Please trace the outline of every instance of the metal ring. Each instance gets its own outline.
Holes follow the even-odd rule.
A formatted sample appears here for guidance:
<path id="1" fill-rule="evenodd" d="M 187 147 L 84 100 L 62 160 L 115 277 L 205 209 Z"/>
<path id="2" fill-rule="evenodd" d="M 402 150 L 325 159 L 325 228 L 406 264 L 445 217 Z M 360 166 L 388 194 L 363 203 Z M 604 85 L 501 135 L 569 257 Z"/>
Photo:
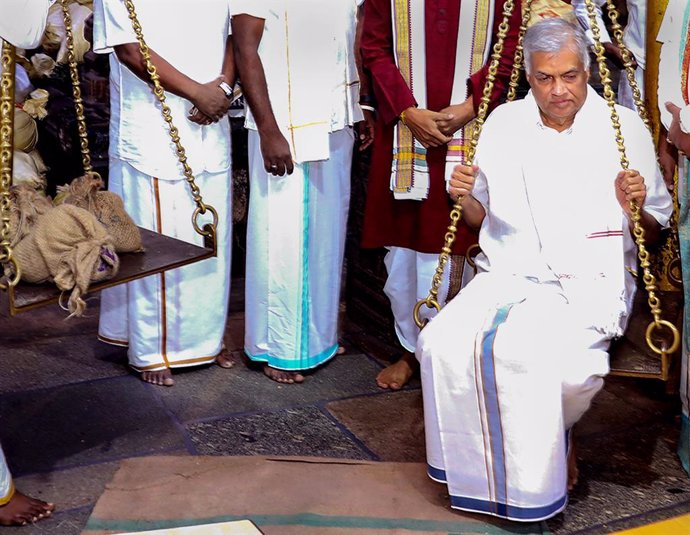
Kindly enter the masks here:
<path id="1" fill-rule="evenodd" d="M 649 348 L 654 352 L 660 355 L 673 353 L 677 350 L 680 344 L 680 335 L 676 326 L 667 320 L 655 320 L 650 323 L 646 331 L 646 340 Z M 671 345 L 668 349 L 664 349 L 656 345 L 652 338 L 652 335 L 656 329 L 662 327 L 666 327 L 671 331 L 673 338 Z"/>
<path id="2" fill-rule="evenodd" d="M 21 269 L 19 265 L 14 257 L 10 256 L 10 258 L 3 264 L 6 266 L 11 264 L 13 267 L 14 276 L 10 279 L 7 279 L 6 283 L 0 283 L 0 290 L 6 291 L 9 288 L 15 287 L 19 282 L 21 277 Z"/>
<path id="3" fill-rule="evenodd" d="M 414 308 L 413 315 L 415 323 L 419 329 L 423 329 L 429 321 L 428 319 L 422 319 L 420 313 L 422 305 L 426 305 L 429 309 L 434 308 L 440 313 L 441 308 L 437 301 L 430 296 L 425 299 L 421 300 L 417 302 Z"/>
<path id="4" fill-rule="evenodd" d="M 681 261 L 679 257 L 674 257 L 668 265 L 667 270 L 668 277 L 670 282 L 675 286 L 682 289 L 683 283 L 682 278 L 678 275 L 682 273 Z"/>
<path id="5" fill-rule="evenodd" d="M 204 214 L 208 211 L 210 212 L 213 218 L 212 223 L 209 223 L 214 229 L 217 228 L 219 218 L 217 212 L 213 206 L 209 205 L 203 205 L 196 208 L 193 213 L 192 218 L 193 227 L 198 234 L 202 236 L 210 236 L 211 232 L 205 230 L 199 225 L 198 220 L 199 216 Z"/>

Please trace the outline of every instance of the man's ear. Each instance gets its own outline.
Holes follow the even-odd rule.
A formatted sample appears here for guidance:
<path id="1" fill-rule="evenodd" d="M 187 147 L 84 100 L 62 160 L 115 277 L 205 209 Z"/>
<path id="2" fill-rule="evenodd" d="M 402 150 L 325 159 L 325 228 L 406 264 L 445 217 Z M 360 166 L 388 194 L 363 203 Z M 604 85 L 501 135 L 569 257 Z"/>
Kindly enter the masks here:
<path id="1" fill-rule="evenodd" d="M 586 73 L 587 82 L 589 82 L 591 73 L 590 69 L 588 69 L 584 72 Z"/>

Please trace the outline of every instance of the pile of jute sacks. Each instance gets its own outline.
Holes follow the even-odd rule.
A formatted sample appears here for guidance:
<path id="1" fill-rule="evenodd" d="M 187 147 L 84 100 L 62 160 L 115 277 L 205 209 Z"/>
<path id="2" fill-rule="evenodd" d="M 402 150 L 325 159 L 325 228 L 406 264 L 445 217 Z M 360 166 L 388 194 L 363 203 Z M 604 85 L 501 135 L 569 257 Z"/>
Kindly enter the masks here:
<path id="1" fill-rule="evenodd" d="M 85 311 L 86 304 L 83 298 L 91 283 L 106 280 L 115 276 L 119 268 L 118 253 L 143 251 L 140 230 L 125 211 L 122 199 L 116 194 L 103 190 L 104 183 L 97 174 L 89 173 L 72 181 L 69 185 L 59 187 L 55 201 L 27 183 L 15 185 L 11 189 L 10 241 L 14 256 L 20 267 L 21 280 L 31 283 L 53 282 L 60 290 L 71 293 L 66 304 L 71 316 L 79 316 Z M 9 264 L 5 269 L 8 276 L 12 275 L 13 267 Z"/>

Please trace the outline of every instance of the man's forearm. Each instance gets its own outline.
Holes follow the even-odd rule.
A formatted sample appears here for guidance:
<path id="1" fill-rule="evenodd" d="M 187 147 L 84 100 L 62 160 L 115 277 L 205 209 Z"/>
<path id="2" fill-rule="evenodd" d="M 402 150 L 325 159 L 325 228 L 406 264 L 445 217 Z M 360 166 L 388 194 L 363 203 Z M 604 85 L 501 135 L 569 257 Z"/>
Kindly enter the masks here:
<path id="1" fill-rule="evenodd" d="M 264 69 L 258 52 L 258 48 L 263 32 L 263 20 L 247 15 L 241 15 L 233 18 L 233 44 L 237 69 L 242 84 L 245 97 L 251 110 L 259 132 L 262 137 L 268 134 L 274 134 L 280 131 L 271 106 Z"/>
<path id="2" fill-rule="evenodd" d="M 245 53 L 236 50 L 237 66 L 245 97 L 251 110 L 258 129 L 261 135 L 271 132 L 280 131 L 271 106 L 263 66 L 258 55 L 259 54 Z"/>
<path id="3" fill-rule="evenodd" d="M 231 86 L 234 86 L 237 76 L 234 55 L 232 37 L 230 36 L 226 39 L 226 43 L 222 73 L 225 79 L 225 82 Z"/>
<path id="4" fill-rule="evenodd" d="M 463 219 L 467 225 L 474 230 L 479 230 L 486 215 L 486 212 L 482 204 L 472 196 L 469 195 L 462 201 Z"/>
<path id="5" fill-rule="evenodd" d="M 661 226 L 655 218 L 643 209 L 640 209 L 640 224 L 644 231 L 644 235 L 645 245 L 653 246 L 658 242 L 661 234 Z M 628 214 L 630 232 L 634 239 L 634 225 Z"/>
<path id="6" fill-rule="evenodd" d="M 193 101 L 196 99 L 201 84 L 193 80 L 176 69 L 163 58 L 150 48 L 151 62 L 156 66 L 156 71 L 159 76 L 159 80 L 163 88 L 167 91 L 188 100 Z M 134 74 L 147 83 L 152 83 L 146 68 L 146 64 L 141 54 L 138 44 L 132 43 L 115 46 L 115 51 L 119 60 L 131 70 Z"/>

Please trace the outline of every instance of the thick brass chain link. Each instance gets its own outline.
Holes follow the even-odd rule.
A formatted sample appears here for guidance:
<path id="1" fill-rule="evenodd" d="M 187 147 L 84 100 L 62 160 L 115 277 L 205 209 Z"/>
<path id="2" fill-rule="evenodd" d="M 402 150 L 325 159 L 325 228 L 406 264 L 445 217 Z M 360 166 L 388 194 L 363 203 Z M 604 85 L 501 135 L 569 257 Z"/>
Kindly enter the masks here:
<path id="1" fill-rule="evenodd" d="M 155 66 L 152 62 L 150 52 L 144 38 L 142 28 L 138 20 L 133 0 L 124 0 L 138 42 L 140 51 L 145 63 L 153 87 L 153 91 L 160 104 L 163 117 L 168 126 L 170 137 L 175 146 L 178 159 L 183 168 L 185 178 L 190 188 L 192 196 L 196 204 L 196 208 L 192 216 L 192 223 L 196 232 L 201 235 L 210 238 L 215 244 L 216 238 L 216 230 L 218 222 L 218 215 L 213 206 L 204 203 L 200 190 L 196 183 L 193 172 L 187 161 L 186 152 L 181 143 L 178 129 L 174 126 L 171 111 L 166 102 L 165 90 L 160 83 L 160 79 Z M 213 219 L 212 223 L 207 223 L 203 227 L 198 224 L 198 217 L 209 211 Z"/>
<path id="2" fill-rule="evenodd" d="M 72 28 L 72 21 L 68 6 L 68 0 L 60 0 L 65 28 L 66 33 L 67 55 L 75 109 L 82 161 L 83 169 L 85 174 L 93 172 L 91 161 L 83 101 L 81 91 L 78 67 L 74 50 L 74 38 Z"/>
<path id="3" fill-rule="evenodd" d="M 607 0 L 607 11 L 611 22 L 615 40 L 617 45 L 621 51 L 624 63 L 625 72 L 631 88 L 635 105 L 640 117 L 651 132 L 652 129 L 646 105 L 642 97 L 635 75 L 635 70 L 633 67 L 633 55 L 623 41 L 623 29 L 618 21 L 619 14 L 613 0 Z"/>
<path id="4" fill-rule="evenodd" d="M 499 26 L 497 40 L 493 47 L 486 82 L 484 86 L 482 96 L 476 118 L 472 126 L 470 142 L 466 154 L 466 164 L 471 164 L 474 158 L 480 134 L 487 115 L 491 95 L 493 91 L 499 63 L 504 46 L 505 39 L 509 29 L 509 22 L 515 7 L 515 0 L 506 0 L 503 7 L 503 18 Z M 415 324 L 421 329 L 426 325 L 427 321 L 421 318 L 421 310 L 423 306 L 439 311 L 441 307 L 438 301 L 438 293 L 442 282 L 444 270 L 451 257 L 452 245 L 455 241 L 457 229 L 462 216 L 462 198 L 458 198 L 450 212 L 450 223 L 444 238 L 445 242 L 438 259 L 438 264 L 432 280 L 432 284 L 427 297 L 416 303 L 413 311 Z"/>
<path id="5" fill-rule="evenodd" d="M 509 83 L 508 93 L 507 94 L 506 99 L 509 103 L 515 99 L 517 90 L 519 83 L 521 71 L 524 61 L 524 51 L 523 44 L 524 36 L 526 32 L 531 15 L 531 5 L 533 0 L 523 0 L 523 10 L 521 24 L 519 30 L 518 40 L 515 52 L 513 66 Z"/>
<path id="6" fill-rule="evenodd" d="M 646 331 L 646 340 L 651 350 L 660 355 L 672 353 L 678 348 L 680 341 L 679 331 L 671 322 L 662 319 L 662 313 L 660 300 L 656 294 L 657 288 L 656 278 L 650 270 L 650 255 L 645 245 L 645 231 L 641 224 L 641 210 L 635 201 L 630 202 L 631 219 L 633 223 L 633 233 L 638 249 L 638 255 L 643 273 L 643 279 L 648 295 L 648 302 L 653 318 Z M 596 20 L 595 6 L 593 0 L 585 0 L 586 7 L 594 39 L 594 47 L 599 67 L 601 81 L 604 88 L 604 96 L 610 109 L 611 120 L 623 170 L 629 170 L 629 161 L 627 157 L 619 116 L 615 106 L 615 99 L 611 84 L 610 72 L 606 64 L 605 52 L 601 40 L 601 33 Z M 657 345 L 652 336 L 654 331 L 667 327 L 672 333 L 672 341 L 669 347 L 661 347 Z"/>
<path id="7" fill-rule="evenodd" d="M 2 46 L 2 76 L 0 80 L 0 267 L 10 265 L 14 276 L 4 284 L 0 284 L 0 289 L 5 290 L 17 284 L 20 278 L 20 270 L 13 256 L 10 244 L 10 210 L 11 206 L 10 191 L 12 184 L 14 108 L 15 47 L 8 43 L 1 40 Z M 0 269 L 0 278 L 2 273 Z"/>

